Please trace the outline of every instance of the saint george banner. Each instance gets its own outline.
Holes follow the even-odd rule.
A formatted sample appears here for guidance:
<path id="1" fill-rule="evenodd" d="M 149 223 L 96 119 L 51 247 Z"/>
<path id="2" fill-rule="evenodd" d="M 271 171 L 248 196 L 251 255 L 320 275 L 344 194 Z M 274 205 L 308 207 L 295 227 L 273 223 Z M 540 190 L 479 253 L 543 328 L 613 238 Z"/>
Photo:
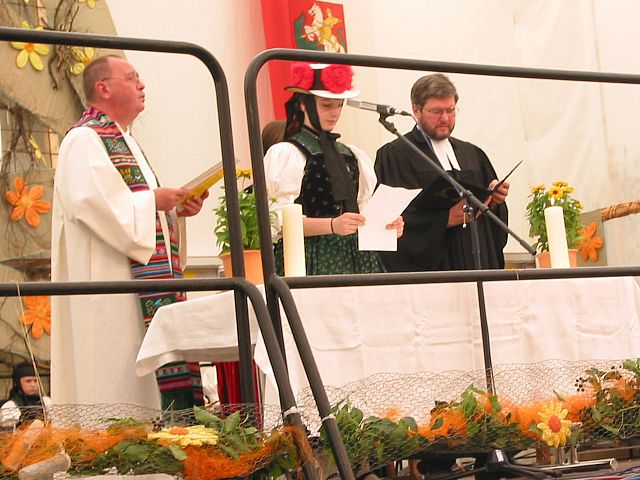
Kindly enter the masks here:
<path id="1" fill-rule="evenodd" d="M 347 53 L 346 30 L 343 5 L 339 3 L 309 0 L 262 0 L 262 8 L 266 48 L 294 48 L 332 52 Z M 275 119 L 285 119 L 284 104 L 291 94 L 282 90 L 287 86 L 289 79 L 289 62 L 279 61 L 270 61 L 269 66 L 270 79 Z"/>

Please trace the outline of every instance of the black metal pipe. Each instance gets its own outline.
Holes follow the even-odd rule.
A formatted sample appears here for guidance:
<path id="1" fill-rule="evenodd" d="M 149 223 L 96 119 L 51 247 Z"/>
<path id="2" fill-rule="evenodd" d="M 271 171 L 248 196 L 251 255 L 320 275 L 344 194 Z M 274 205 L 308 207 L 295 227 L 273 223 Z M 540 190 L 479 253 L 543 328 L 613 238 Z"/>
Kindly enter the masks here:
<path id="1" fill-rule="evenodd" d="M 559 70 L 523 68 L 443 62 L 348 54 L 338 54 L 305 50 L 283 49 L 273 49 L 258 54 L 246 69 L 244 86 L 250 150 L 256 196 L 260 238 L 267 303 L 281 347 L 283 349 L 282 330 L 277 299 L 272 293 L 279 281 L 275 279 L 275 263 L 273 253 L 268 198 L 264 168 L 256 87 L 258 74 L 263 65 L 270 60 L 292 60 L 423 71 L 432 71 L 495 76 L 577 81 L 639 84 L 640 75 L 615 74 L 595 72 L 582 72 Z M 525 270 L 451 272 L 429 272 L 398 274 L 346 275 L 303 277 L 286 277 L 282 280 L 291 288 L 312 288 L 346 286 L 393 285 L 412 283 L 457 282 L 478 281 L 479 305 L 483 303 L 482 281 L 554 278 L 565 278 L 631 275 L 639 275 L 640 267 L 617 269 L 562 269 L 530 272 Z M 328 430 L 330 438 L 337 436 L 335 430 Z M 319 411 L 322 402 L 316 401 Z M 492 378 L 488 377 L 489 385 L 493 384 Z M 592 270 L 586 276 L 584 270 Z M 491 353 L 487 350 L 484 358 Z"/>
<path id="2" fill-rule="evenodd" d="M 594 82 L 607 83 L 640 84 L 640 75 L 634 74 L 613 73 L 554 69 L 532 68 L 448 62 L 353 54 L 331 53 L 327 52 L 281 48 L 266 50 L 257 55 L 250 63 L 245 74 L 245 87 L 249 78 L 255 79 L 261 67 L 267 62 L 273 60 L 307 61 L 321 63 L 331 63 L 419 71 L 444 72 L 488 76 L 553 80 Z"/>
<path id="3" fill-rule="evenodd" d="M 322 423 L 326 430 L 328 435 L 330 446 L 332 450 L 340 478 L 348 480 L 355 478 L 335 418 L 332 414 L 330 404 L 307 337 L 300 316 L 288 285 L 282 278 L 273 274 L 270 278 L 270 284 L 281 302 L 290 326 L 292 334 L 314 397 Z"/>
<path id="4" fill-rule="evenodd" d="M 298 428 L 304 432 L 305 428 L 296 404 L 294 394 L 291 387 L 287 367 L 267 308 L 263 298 L 256 286 L 244 280 L 240 280 L 239 285 L 252 303 L 262 335 L 278 388 L 284 421 Z M 303 466 L 305 473 L 305 477 L 313 480 L 318 478 L 316 471 L 310 463 L 305 462 Z"/>
<path id="5" fill-rule="evenodd" d="M 261 69 L 268 61 L 275 60 L 305 61 L 323 63 L 332 63 L 362 66 L 420 71 L 432 71 L 491 76 L 609 83 L 640 84 L 640 75 L 595 72 L 485 65 L 363 55 L 345 54 L 293 49 L 272 49 L 259 53 L 249 64 L 245 73 L 244 88 L 251 160 L 254 174 L 254 187 L 257 198 L 257 206 L 265 285 L 270 277 L 275 271 L 269 215 L 268 197 L 264 173 L 263 154 L 259 120 L 259 111 L 257 97 L 257 77 Z M 275 307 L 268 301 L 269 308 L 275 322 L 277 316 Z"/>
<path id="6" fill-rule="evenodd" d="M 0 27 L 0 40 L 44 43 L 64 45 L 171 53 L 192 55 L 202 61 L 209 70 L 215 85 L 219 129 L 230 236 L 232 272 L 235 277 L 244 277 L 245 273 L 237 182 L 228 86 L 224 72 L 218 61 L 208 50 L 192 43 L 149 39 L 142 39 L 101 35 L 12 28 L 8 27 Z M 246 299 L 241 291 L 236 291 L 235 299 L 240 365 L 242 398 L 249 403 L 254 399 L 252 357 L 249 330 L 248 310 Z M 246 386 L 252 385 L 248 391 Z"/>
<path id="7" fill-rule="evenodd" d="M 0 296 L 7 297 L 18 296 L 49 295 L 53 296 L 66 295 L 84 295 L 157 292 L 158 291 L 223 291 L 236 289 L 240 278 L 205 278 L 201 279 L 148 280 L 104 281 L 80 282 L 6 282 L 0 283 Z"/>
<path id="8" fill-rule="evenodd" d="M 629 276 L 640 276 L 640 266 L 628 266 L 623 267 L 593 267 L 546 269 L 525 269 L 481 270 L 447 271 L 371 274 L 327 275 L 308 277 L 283 277 L 284 281 L 292 288 L 312 288 L 383 285 L 423 284 L 436 283 L 457 283 L 483 281 L 507 281 L 570 278 L 591 278 Z"/>

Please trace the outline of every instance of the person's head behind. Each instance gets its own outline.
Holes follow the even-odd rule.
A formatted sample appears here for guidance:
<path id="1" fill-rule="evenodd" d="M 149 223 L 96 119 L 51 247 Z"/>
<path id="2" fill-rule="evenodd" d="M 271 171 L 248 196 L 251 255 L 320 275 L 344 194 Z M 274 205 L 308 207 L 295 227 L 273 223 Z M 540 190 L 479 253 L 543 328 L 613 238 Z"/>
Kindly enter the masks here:
<path id="1" fill-rule="evenodd" d="M 127 128 L 144 109 L 145 103 L 144 84 L 133 66 L 125 60 L 119 57 L 110 55 L 97 58 L 86 67 L 83 74 L 83 90 L 88 104 L 104 112 L 113 120 L 119 123 L 123 128 Z"/>
<path id="2" fill-rule="evenodd" d="M 25 362 L 15 365 L 12 373 L 13 387 L 12 391 L 27 397 L 39 395 L 38 388 L 38 380 L 33 365 Z"/>
<path id="3" fill-rule="evenodd" d="M 438 73 L 421 77 L 414 84 L 411 90 L 411 102 L 414 115 L 424 132 L 432 139 L 441 140 L 449 137 L 455 126 L 458 96 L 456 88 L 447 76 Z"/>
<path id="4" fill-rule="evenodd" d="M 262 129 L 261 136 L 263 147 L 263 152 L 265 155 L 267 151 L 271 146 L 284 140 L 284 137 L 286 125 L 286 121 L 282 120 L 274 120 L 264 125 L 266 126 Z"/>
<path id="5" fill-rule="evenodd" d="M 285 89 L 294 92 L 294 96 L 287 102 L 287 122 L 286 135 L 289 136 L 297 132 L 300 128 L 302 123 L 308 127 L 318 132 L 322 131 L 329 132 L 334 129 L 340 117 L 345 99 L 353 98 L 359 95 L 359 91 L 353 84 L 353 72 L 351 67 L 347 65 L 310 64 L 303 62 L 292 64 L 291 71 L 292 76 L 291 85 Z"/>

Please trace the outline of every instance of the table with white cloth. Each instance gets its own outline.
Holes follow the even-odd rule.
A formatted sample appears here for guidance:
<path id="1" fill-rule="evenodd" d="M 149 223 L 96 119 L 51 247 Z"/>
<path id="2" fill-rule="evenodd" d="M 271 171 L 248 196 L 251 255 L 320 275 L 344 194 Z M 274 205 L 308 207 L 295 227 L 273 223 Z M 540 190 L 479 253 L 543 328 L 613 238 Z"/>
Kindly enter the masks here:
<path id="1" fill-rule="evenodd" d="M 443 283 L 435 284 L 297 289 L 292 291 L 324 384 L 338 387 L 380 372 L 406 373 L 480 370 L 484 367 L 476 283 Z M 640 290 L 635 279 L 630 277 L 571 279 L 485 282 L 484 287 L 493 365 L 532 363 L 550 359 L 569 360 L 602 360 L 640 357 Z M 147 374 L 165 363 L 178 360 L 199 361 L 238 360 L 233 292 L 225 292 L 159 308 L 139 351 L 136 368 L 139 375 Z M 283 314 L 283 329 L 290 378 L 294 394 L 308 386 L 288 325 Z M 253 312 L 250 307 L 250 322 L 256 362 L 273 387 L 275 382 Z"/>

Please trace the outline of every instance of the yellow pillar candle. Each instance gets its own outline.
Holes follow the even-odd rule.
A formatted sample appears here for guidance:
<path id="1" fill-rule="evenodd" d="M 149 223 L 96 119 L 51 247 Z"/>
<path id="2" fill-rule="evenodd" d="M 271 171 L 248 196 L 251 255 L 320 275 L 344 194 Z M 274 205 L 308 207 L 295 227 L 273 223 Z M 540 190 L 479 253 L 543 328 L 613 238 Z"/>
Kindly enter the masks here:
<path id="1" fill-rule="evenodd" d="M 569 268 L 570 266 L 564 219 L 563 210 L 561 206 L 553 206 L 545 209 L 544 214 L 549 246 L 550 262 L 552 268 Z"/>
<path id="2" fill-rule="evenodd" d="M 284 271 L 286 276 L 306 276 L 304 239 L 302 206 L 298 204 L 293 203 L 282 207 L 283 228 L 283 239 Z"/>

